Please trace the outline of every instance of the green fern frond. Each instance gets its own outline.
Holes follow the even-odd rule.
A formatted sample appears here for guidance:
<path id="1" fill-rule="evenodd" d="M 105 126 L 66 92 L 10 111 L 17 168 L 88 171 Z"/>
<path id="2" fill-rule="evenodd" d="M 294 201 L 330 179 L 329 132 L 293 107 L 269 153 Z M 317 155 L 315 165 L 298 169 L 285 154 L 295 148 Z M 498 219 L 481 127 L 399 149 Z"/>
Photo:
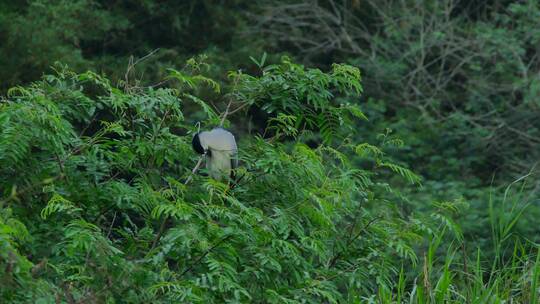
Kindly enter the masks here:
<path id="1" fill-rule="evenodd" d="M 76 213 L 82 211 L 82 209 L 75 206 L 75 204 L 69 200 L 64 198 L 64 197 L 57 193 L 54 193 L 48 202 L 45 208 L 43 208 L 40 214 L 43 219 L 47 219 L 49 217 L 53 214 L 58 213 L 64 213 L 71 214 Z"/>
<path id="2" fill-rule="evenodd" d="M 377 166 L 388 168 L 394 172 L 407 179 L 410 183 L 415 184 L 421 185 L 421 178 L 410 170 L 396 164 L 380 161 Z"/>
<path id="3" fill-rule="evenodd" d="M 219 119 L 219 117 L 211 107 L 205 102 L 199 98 L 190 94 L 184 94 L 184 96 L 188 98 L 200 106 L 203 110 L 208 116 L 210 120 L 215 120 Z"/>
<path id="4" fill-rule="evenodd" d="M 377 147 L 367 143 L 363 143 L 356 146 L 355 149 L 356 154 L 357 154 L 362 157 L 367 157 L 365 156 L 371 155 L 377 158 L 378 158 L 384 155 L 383 151 Z"/>

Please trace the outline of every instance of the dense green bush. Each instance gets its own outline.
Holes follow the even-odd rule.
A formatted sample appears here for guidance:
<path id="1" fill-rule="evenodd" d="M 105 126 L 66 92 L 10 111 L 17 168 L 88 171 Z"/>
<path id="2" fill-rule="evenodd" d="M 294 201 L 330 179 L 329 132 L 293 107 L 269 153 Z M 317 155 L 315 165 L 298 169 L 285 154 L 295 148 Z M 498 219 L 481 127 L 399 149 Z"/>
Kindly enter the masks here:
<path id="1" fill-rule="evenodd" d="M 50 0 L 0 1 L 0 204 L 0 302 L 80 303 L 125 302 L 334 302 L 493 303 L 506 301 L 534 303 L 538 295 L 538 169 L 538 49 L 539 1 L 326 0 L 316 1 L 154 1 Z M 239 185 L 233 189 L 198 174 L 186 185 L 197 160 L 189 145 L 193 131 L 219 125 L 223 121 L 240 139 L 242 164 Z M 280 56 L 284 53 L 320 69 L 306 68 Z M 362 86 L 357 68 L 332 62 L 345 62 L 362 68 Z"/>
<path id="2" fill-rule="evenodd" d="M 329 72 L 305 68 L 284 59 L 280 64 L 265 66 L 258 77 L 230 72 L 231 84 L 223 86 L 196 72 L 203 72 L 205 65 L 191 60 L 183 71 L 171 70 L 171 77 L 177 80 L 177 89 L 128 87 L 123 90 L 113 87 L 107 79 L 93 73 L 74 74 L 64 68 L 29 86 L 12 88 L 0 107 L 0 246 L 0 298 L 11 303 L 89 302 L 93 303 L 140 302 L 207 302 L 316 303 L 326 302 L 401 301 L 408 297 L 413 302 L 447 299 L 459 302 L 466 297 L 531 299 L 538 276 L 538 262 L 531 265 L 524 243 L 511 257 L 514 267 L 508 272 L 487 272 L 495 281 L 483 282 L 484 272 L 480 259 L 463 274 L 450 271 L 463 236 L 452 218 L 460 206 L 453 203 L 436 203 L 436 212 L 404 214 L 388 181 L 394 171 L 413 187 L 419 177 L 387 158 L 384 149 L 402 142 L 385 136 L 380 146 L 353 141 L 352 117 L 364 117 L 357 104 L 343 104 L 342 99 L 360 93 L 360 72 L 354 67 L 336 64 Z M 188 103 L 196 103 L 207 115 L 201 126 L 209 127 L 224 119 L 196 95 L 209 87 L 224 93 L 232 114 L 245 105 L 256 104 L 269 110 L 268 136 L 250 135 L 240 141 L 243 178 L 235 188 L 197 174 L 191 184 L 186 182 L 195 161 L 189 142 L 195 125 L 183 110 Z M 320 143 L 311 148 L 304 140 L 313 139 L 313 130 L 327 128 Z M 318 115 L 336 115 L 338 123 L 330 125 Z M 511 230 L 500 224 L 505 233 L 498 235 L 501 246 Z M 498 284 L 512 284 L 513 292 L 498 291 Z M 442 261 L 436 257 L 437 250 L 448 250 L 448 256 Z M 365 160 L 360 166 L 350 160 L 351 153 Z M 454 239 L 458 246 L 440 244 Z M 499 250 L 500 262 L 509 260 Z M 524 279 L 513 282 L 517 275 Z"/>

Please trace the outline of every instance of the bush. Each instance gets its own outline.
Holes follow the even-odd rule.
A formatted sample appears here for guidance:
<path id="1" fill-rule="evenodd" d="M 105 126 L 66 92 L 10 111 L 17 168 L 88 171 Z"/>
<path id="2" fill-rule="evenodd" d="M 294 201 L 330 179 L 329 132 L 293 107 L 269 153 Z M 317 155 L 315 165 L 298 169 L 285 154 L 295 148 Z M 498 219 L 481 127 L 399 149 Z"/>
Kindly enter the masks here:
<path id="1" fill-rule="evenodd" d="M 259 77 L 230 72 L 231 83 L 222 85 L 202 75 L 205 65 L 192 59 L 183 71 L 171 70 L 170 78 L 176 80 L 175 89 L 135 87 L 125 83 L 123 89 L 112 86 L 109 80 L 91 72 L 77 74 L 63 68 L 26 87 L 14 87 L 0 105 L 0 246 L 0 298 L 11 303 L 65 301 L 69 303 L 136 302 L 169 303 L 173 301 L 205 303 L 222 302 L 319 303 L 358 302 L 377 299 L 387 303 L 408 298 L 421 304 L 429 299 L 461 301 L 465 296 L 526 299 L 534 298 L 539 268 L 523 244 L 513 255 L 514 269 L 502 272 L 488 272 L 496 278 L 485 283 L 481 259 L 463 274 L 453 269 L 463 237 L 453 218 L 460 205 L 439 202 L 434 212 L 404 214 L 388 181 L 395 174 L 410 184 L 419 183 L 419 178 L 408 169 L 391 162 L 384 150 L 401 142 L 385 137 L 380 146 L 354 141 L 354 117 L 365 117 L 357 104 L 343 102 L 361 93 L 360 72 L 354 67 L 335 64 L 329 72 L 306 68 L 284 58 L 280 63 L 262 67 Z M 207 128 L 231 116 L 217 114 L 213 107 L 197 96 L 210 89 L 225 96 L 228 112 L 235 116 L 252 104 L 268 110 L 267 135 L 251 135 L 240 141 L 243 177 L 236 187 L 196 174 L 189 184 L 195 159 L 189 143 L 196 128 L 185 108 L 198 106 L 206 118 L 200 124 Z M 513 287 L 511 295 L 496 288 L 504 283 Z M 441 261 L 435 253 L 448 250 L 447 258 Z M 359 165 L 350 158 L 352 154 L 363 160 Z M 322 128 L 322 139 L 312 134 Z M 473 279 L 453 280 L 473 274 Z M 456 243 L 441 247 L 443 240 Z M 522 281 L 508 281 L 522 275 Z"/>

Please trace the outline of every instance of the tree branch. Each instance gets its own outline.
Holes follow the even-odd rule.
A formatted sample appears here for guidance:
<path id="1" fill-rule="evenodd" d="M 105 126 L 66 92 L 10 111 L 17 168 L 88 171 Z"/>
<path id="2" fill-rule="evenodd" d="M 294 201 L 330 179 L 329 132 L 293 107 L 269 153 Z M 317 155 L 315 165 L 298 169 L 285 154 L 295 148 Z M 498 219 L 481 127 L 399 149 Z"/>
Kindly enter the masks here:
<path id="1" fill-rule="evenodd" d="M 206 251 L 201 255 L 185 270 L 180 274 L 180 277 L 192 270 L 197 264 L 199 264 L 202 259 L 218 246 L 222 243 L 226 241 L 234 235 L 230 234 L 223 238 Z"/>
<path id="2" fill-rule="evenodd" d="M 329 268 L 333 267 L 335 264 L 344 253 L 347 252 L 348 247 L 357 239 L 358 239 L 363 232 L 372 224 L 378 220 L 382 218 L 382 216 L 379 216 L 371 220 L 353 237 L 348 240 L 346 244 L 346 248 L 333 257 L 330 261 Z"/>

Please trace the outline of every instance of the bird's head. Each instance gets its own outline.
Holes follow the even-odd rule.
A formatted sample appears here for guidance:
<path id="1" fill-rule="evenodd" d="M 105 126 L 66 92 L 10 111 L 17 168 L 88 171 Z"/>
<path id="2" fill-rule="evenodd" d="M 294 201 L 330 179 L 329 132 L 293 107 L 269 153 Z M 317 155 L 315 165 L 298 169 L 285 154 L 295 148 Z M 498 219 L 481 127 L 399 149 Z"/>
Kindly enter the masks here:
<path id="1" fill-rule="evenodd" d="M 200 132 L 195 134 L 192 140 L 192 146 L 195 152 L 199 153 L 200 154 L 204 154 L 205 152 L 205 150 L 202 145 L 200 139 L 200 135 L 199 137 Z"/>

